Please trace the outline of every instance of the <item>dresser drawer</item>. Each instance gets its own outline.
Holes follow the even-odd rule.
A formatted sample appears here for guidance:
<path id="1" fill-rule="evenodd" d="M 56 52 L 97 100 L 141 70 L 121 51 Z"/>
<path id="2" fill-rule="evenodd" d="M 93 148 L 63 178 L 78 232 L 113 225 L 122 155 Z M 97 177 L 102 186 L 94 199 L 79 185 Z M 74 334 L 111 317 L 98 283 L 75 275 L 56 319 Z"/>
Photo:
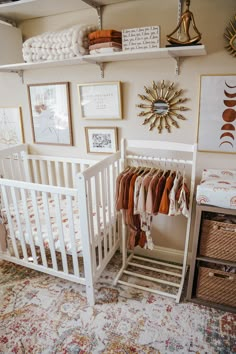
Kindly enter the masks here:
<path id="1" fill-rule="evenodd" d="M 199 250 L 200 256 L 205 256 L 229 261 L 236 262 L 236 224 L 225 223 L 212 220 L 203 219 L 202 223 L 200 239 L 200 243 Z"/>
<path id="2" fill-rule="evenodd" d="M 197 285 L 196 294 L 197 298 L 207 301 L 213 302 L 218 304 L 222 304 L 234 307 L 236 307 L 236 274 L 222 271 L 217 269 L 213 269 L 201 266 L 199 268 Z"/>

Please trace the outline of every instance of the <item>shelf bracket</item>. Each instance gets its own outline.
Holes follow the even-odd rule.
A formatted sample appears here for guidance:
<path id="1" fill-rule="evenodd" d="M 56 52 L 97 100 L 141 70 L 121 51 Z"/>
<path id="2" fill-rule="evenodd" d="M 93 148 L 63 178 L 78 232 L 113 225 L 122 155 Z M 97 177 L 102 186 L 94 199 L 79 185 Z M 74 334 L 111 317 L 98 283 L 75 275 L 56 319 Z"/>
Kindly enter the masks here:
<path id="1" fill-rule="evenodd" d="M 102 10 L 103 10 L 102 6 L 98 6 L 100 7 L 96 7 L 98 18 L 98 24 L 100 31 L 102 28 Z"/>
<path id="2" fill-rule="evenodd" d="M 97 10 L 98 18 L 98 24 L 100 31 L 102 28 L 102 7 L 104 6 L 100 6 L 98 3 L 97 4 L 95 0 L 82 0 L 83 2 L 96 9 Z"/>
<path id="3" fill-rule="evenodd" d="M 10 73 L 13 73 L 18 74 L 18 75 L 21 79 L 22 84 L 24 84 L 24 70 L 20 70 L 16 71 L 10 71 Z"/>
<path id="4" fill-rule="evenodd" d="M 101 78 L 104 78 L 104 63 L 96 63 L 100 68 L 100 72 Z"/>
<path id="5" fill-rule="evenodd" d="M 180 74 L 180 58 L 178 57 L 173 57 L 173 58 L 176 62 L 175 74 L 178 75 Z"/>

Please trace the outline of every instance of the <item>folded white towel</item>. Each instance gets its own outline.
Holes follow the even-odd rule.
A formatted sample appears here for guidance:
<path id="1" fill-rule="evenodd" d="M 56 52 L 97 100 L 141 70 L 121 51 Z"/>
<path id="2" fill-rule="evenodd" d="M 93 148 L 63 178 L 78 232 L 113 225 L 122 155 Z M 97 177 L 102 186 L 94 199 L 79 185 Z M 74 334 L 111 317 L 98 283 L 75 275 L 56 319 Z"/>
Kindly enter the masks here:
<path id="1" fill-rule="evenodd" d="M 90 50 L 90 52 L 88 52 L 92 55 L 97 54 L 102 54 L 102 53 L 104 54 L 108 53 L 106 54 L 110 53 L 123 51 L 122 50 L 121 48 L 113 47 L 107 47 L 105 48 L 101 48 Z"/>
<path id="2" fill-rule="evenodd" d="M 47 32 L 37 36 L 30 38 L 23 43 L 23 57 L 26 62 L 34 61 L 51 60 L 55 60 L 67 57 L 67 58 L 71 58 L 83 55 L 88 53 L 88 49 L 89 45 L 88 36 L 89 33 L 94 31 L 98 28 L 93 25 L 88 25 L 80 24 L 72 27 L 68 29 L 56 32 Z"/>

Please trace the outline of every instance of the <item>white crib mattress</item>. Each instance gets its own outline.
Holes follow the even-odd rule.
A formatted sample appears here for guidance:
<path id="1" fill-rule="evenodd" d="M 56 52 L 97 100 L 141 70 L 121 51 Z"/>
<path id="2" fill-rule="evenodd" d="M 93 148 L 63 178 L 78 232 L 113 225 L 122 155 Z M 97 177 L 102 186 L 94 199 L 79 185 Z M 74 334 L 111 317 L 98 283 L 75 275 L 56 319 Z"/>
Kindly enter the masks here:
<path id="1" fill-rule="evenodd" d="M 236 170 L 225 170 L 211 169 L 207 169 L 203 171 L 202 178 L 200 183 L 197 187 L 196 200 L 198 204 L 202 204 L 211 205 L 224 208 L 232 209 L 236 209 Z"/>
<path id="2" fill-rule="evenodd" d="M 54 244 L 55 250 L 61 251 L 59 233 L 57 225 L 56 213 L 54 199 L 48 199 L 50 215 L 50 222 Z M 69 223 L 66 210 L 66 203 L 65 199 L 60 201 L 61 215 L 63 228 L 65 249 L 67 253 L 71 253 L 72 246 L 69 231 Z M 47 218 L 45 217 L 43 201 L 41 197 L 37 197 L 37 201 L 39 213 L 40 225 L 43 242 L 45 248 L 49 248 L 49 240 L 47 224 Z M 74 224 L 75 238 L 76 250 L 78 253 L 82 252 L 81 232 L 79 218 L 79 210 L 77 201 L 73 200 L 72 203 L 74 218 Z M 27 205 L 28 213 L 30 220 L 31 231 L 35 246 L 40 246 L 40 241 L 38 236 L 33 205 L 31 199 L 27 199 Z M 20 218 L 22 230 L 26 243 L 30 244 L 29 234 L 27 231 L 27 226 L 25 220 L 22 202 L 20 201 L 18 204 Z M 15 235 L 18 240 L 20 240 L 20 233 L 14 206 L 10 205 L 10 211 Z M 8 222 L 6 209 L 2 209 L 1 214 L 3 222 L 6 226 L 7 234 L 10 234 L 10 230 Z M 104 230 L 103 216 L 100 212 L 100 237 L 103 237 L 104 233 L 108 233 L 108 225 L 106 230 Z M 98 237 L 98 226 L 96 222 L 96 212 L 93 213 L 94 221 L 94 229 L 95 245 Z M 106 220 L 107 218 L 107 209 L 106 211 Z"/>

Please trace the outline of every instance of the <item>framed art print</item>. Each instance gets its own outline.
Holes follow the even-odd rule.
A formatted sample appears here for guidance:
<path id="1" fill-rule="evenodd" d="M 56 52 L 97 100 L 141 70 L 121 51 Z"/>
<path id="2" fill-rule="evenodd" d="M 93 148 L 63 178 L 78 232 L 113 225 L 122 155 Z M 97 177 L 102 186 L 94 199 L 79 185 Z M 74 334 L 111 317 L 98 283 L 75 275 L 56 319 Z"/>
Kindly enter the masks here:
<path id="1" fill-rule="evenodd" d="M 21 108 L 19 107 L 7 107 L 1 108 L 0 106 L 0 143 L 3 144 L 16 144 L 23 143 L 24 141 L 24 137 L 22 123 L 22 117 Z"/>
<path id="2" fill-rule="evenodd" d="M 236 75 L 230 75 L 202 75 L 200 85 L 200 102 L 199 111 L 198 134 L 198 150 L 200 151 L 236 153 Z"/>
<path id="3" fill-rule="evenodd" d="M 85 119 L 102 119 L 106 120 L 113 119 L 113 120 L 122 119 L 121 100 L 121 87 L 120 82 L 108 82 L 104 83 L 100 83 L 78 84 L 79 107 L 80 106 L 81 117 Z"/>
<path id="4" fill-rule="evenodd" d="M 85 127 L 86 144 L 88 153 L 113 153 L 117 151 L 117 128 L 115 127 Z"/>
<path id="5" fill-rule="evenodd" d="M 69 98 L 69 85 L 68 81 L 63 83 L 52 83 L 28 85 L 28 89 L 31 112 L 32 127 L 34 143 L 43 144 L 72 145 L 71 122 Z"/>

